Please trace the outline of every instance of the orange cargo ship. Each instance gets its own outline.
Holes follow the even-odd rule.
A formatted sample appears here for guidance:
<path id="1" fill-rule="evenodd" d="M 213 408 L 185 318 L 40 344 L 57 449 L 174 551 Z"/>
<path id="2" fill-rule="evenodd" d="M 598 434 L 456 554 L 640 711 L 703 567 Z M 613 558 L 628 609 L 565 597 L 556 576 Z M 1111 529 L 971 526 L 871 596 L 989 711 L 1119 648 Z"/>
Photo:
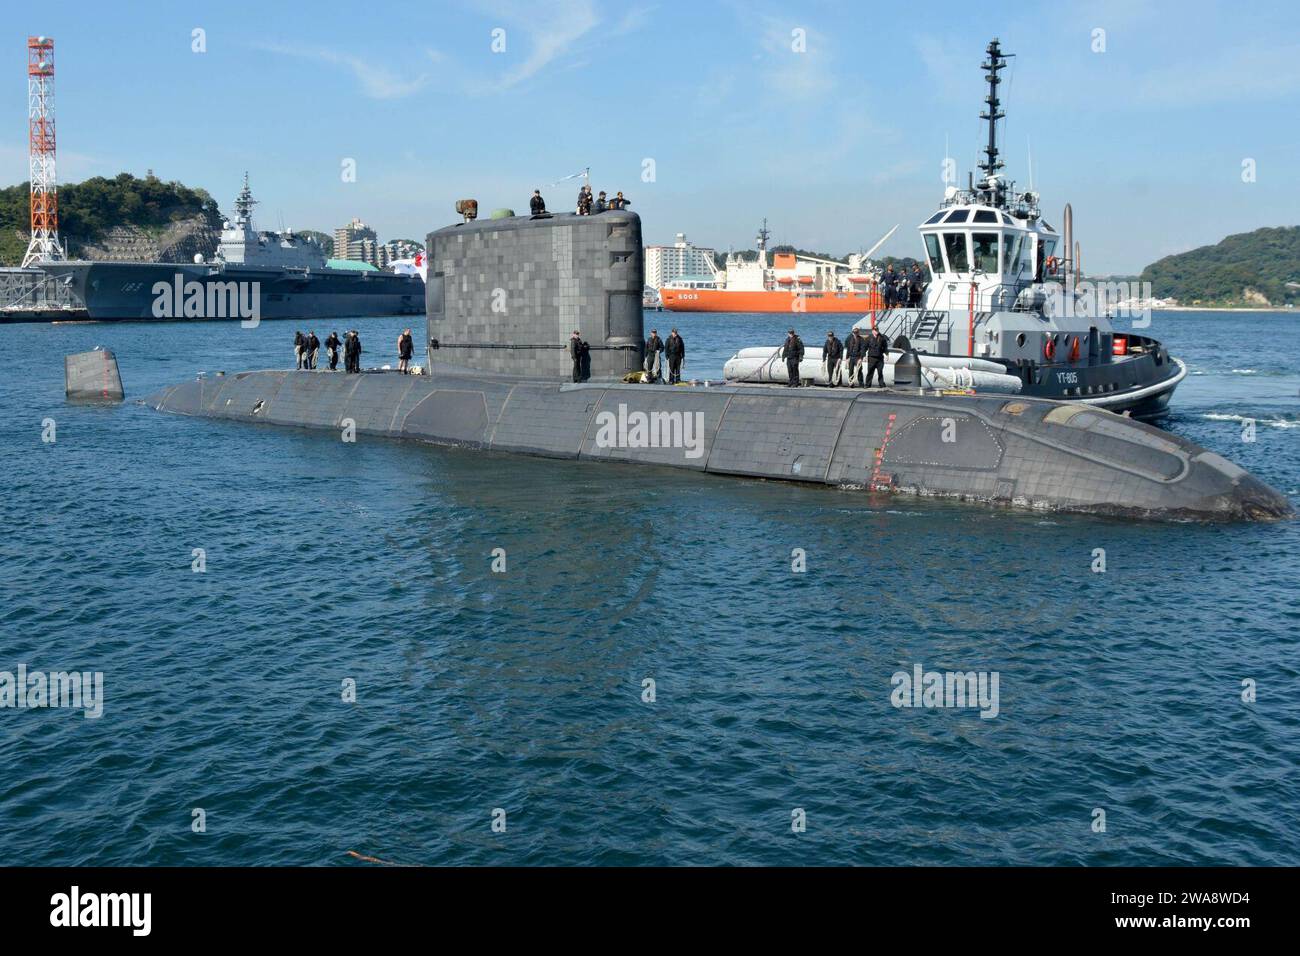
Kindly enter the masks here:
<path id="1" fill-rule="evenodd" d="M 840 313 L 864 314 L 882 309 L 882 299 L 876 291 L 854 292 L 805 292 L 793 290 L 772 290 L 744 291 L 721 288 L 676 288 L 667 285 L 659 291 L 663 308 L 674 311 L 777 313 L 779 312 Z"/>
<path id="2" fill-rule="evenodd" d="M 787 253 L 775 253 L 769 265 L 767 250 L 768 232 L 765 221 L 757 236 L 757 259 L 752 261 L 730 254 L 723 269 L 715 269 L 712 277 L 687 277 L 667 283 L 658 290 L 663 308 L 675 311 L 776 313 L 843 313 L 862 314 L 882 309 L 882 302 L 873 275 L 867 271 L 866 256 L 851 255 L 847 263 Z"/>

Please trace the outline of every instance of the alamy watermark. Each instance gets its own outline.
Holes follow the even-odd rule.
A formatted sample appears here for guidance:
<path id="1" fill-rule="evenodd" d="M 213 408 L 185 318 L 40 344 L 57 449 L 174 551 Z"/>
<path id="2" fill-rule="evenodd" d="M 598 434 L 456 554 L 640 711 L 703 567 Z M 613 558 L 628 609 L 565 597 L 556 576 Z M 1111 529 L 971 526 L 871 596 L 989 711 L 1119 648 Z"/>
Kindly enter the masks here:
<path id="1" fill-rule="evenodd" d="M 72 671 L 29 671 L 26 664 L 19 663 L 16 672 L 0 671 L 0 709 L 9 708 L 24 709 L 61 708 L 82 709 L 84 718 L 97 719 L 103 715 L 103 692 L 104 676 L 102 672 Z"/>
<path id="2" fill-rule="evenodd" d="M 246 281 L 242 280 L 201 282 L 192 279 L 187 282 L 183 274 L 175 273 L 172 282 L 158 281 L 152 287 L 153 300 L 152 313 L 155 318 L 179 318 L 216 319 L 239 318 L 243 328 L 255 328 L 260 322 L 260 281 Z"/>
<path id="3" fill-rule="evenodd" d="M 50 897 L 51 910 L 49 920 L 51 926 L 59 928 L 96 927 L 115 927 L 130 928 L 135 937 L 149 936 L 151 929 L 151 893 L 145 892 L 82 892 L 79 886 L 74 884 L 67 893 L 57 893 Z"/>
<path id="4" fill-rule="evenodd" d="M 619 403 L 617 414 L 607 410 L 596 415 L 598 429 L 594 440 L 598 448 L 682 448 L 687 459 L 697 459 L 704 454 L 704 412 L 660 411 L 629 411 L 626 403 Z"/>
<path id="5" fill-rule="evenodd" d="M 1103 317 L 1131 320 L 1134 328 L 1150 327 L 1153 298 L 1152 283 L 1141 281 L 1094 282 L 1085 280 L 1077 283 L 1072 294 L 1068 293 L 1064 284 L 1057 281 L 1044 282 L 1043 287 L 1047 295 L 1046 312 L 1051 316 L 1089 319 Z"/>
<path id="6" fill-rule="evenodd" d="M 911 672 L 897 670 L 890 680 L 894 688 L 889 698 L 894 708 L 938 708 L 955 709 L 978 708 L 982 719 L 993 719 L 1000 713 L 1000 674 L 996 671 L 941 672 L 937 671 L 925 671 L 921 663 L 916 663 Z"/>

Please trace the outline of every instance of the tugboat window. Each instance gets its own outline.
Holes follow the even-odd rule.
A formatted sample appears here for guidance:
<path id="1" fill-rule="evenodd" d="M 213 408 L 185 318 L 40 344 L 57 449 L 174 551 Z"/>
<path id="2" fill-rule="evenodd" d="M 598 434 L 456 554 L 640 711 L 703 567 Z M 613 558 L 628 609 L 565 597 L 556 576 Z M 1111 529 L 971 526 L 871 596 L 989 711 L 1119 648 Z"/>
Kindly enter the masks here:
<path id="1" fill-rule="evenodd" d="M 978 223 L 995 223 L 998 221 L 996 212 L 990 210 L 977 210 L 972 221 Z"/>
<path id="2" fill-rule="evenodd" d="M 987 274 L 996 274 L 999 270 L 999 260 L 998 251 L 999 233 L 974 233 L 972 237 L 976 269 Z"/>
<path id="3" fill-rule="evenodd" d="M 969 261 L 967 250 L 965 233 L 944 233 L 943 236 L 945 249 L 951 272 L 969 272 Z"/>
<path id="4" fill-rule="evenodd" d="M 944 267 L 937 236 L 933 234 L 925 234 L 924 238 L 932 274 L 936 275 L 944 271 Z"/>
<path id="5" fill-rule="evenodd" d="M 945 213 L 942 209 L 924 223 L 926 225 L 934 224 L 940 220 L 944 215 Z"/>
<path id="6" fill-rule="evenodd" d="M 961 223 L 967 221 L 970 211 L 967 209 L 960 209 L 952 212 L 945 221 L 949 223 Z"/>
<path id="7" fill-rule="evenodd" d="M 1023 347 L 1026 342 L 1026 337 L 1025 333 L 1021 332 L 1016 336 L 1016 342 L 1018 347 Z"/>
<path id="8" fill-rule="evenodd" d="M 1007 236 L 1004 245 L 1004 259 L 1003 272 L 1009 275 L 1013 275 L 1019 273 L 1019 257 L 1023 236 L 1017 233 L 1013 236 Z"/>

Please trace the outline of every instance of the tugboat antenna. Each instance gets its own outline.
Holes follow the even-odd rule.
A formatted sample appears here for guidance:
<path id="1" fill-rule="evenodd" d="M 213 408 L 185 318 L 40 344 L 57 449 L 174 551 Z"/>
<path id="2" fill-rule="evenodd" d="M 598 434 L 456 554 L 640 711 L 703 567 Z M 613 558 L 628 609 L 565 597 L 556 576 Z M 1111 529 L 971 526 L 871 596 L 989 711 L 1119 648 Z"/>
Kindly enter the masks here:
<path id="1" fill-rule="evenodd" d="M 985 49 L 989 59 L 982 64 L 990 88 L 986 100 L 988 107 L 987 111 L 980 114 L 981 119 L 988 121 L 988 141 L 984 151 L 986 155 L 986 161 L 978 166 L 986 178 L 993 176 L 1004 166 L 998 158 L 998 151 L 996 137 L 996 123 L 1006 115 L 999 108 L 998 86 L 1001 81 L 998 74 L 1006 65 L 1006 58 L 1002 53 L 998 39 L 994 38 Z"/>

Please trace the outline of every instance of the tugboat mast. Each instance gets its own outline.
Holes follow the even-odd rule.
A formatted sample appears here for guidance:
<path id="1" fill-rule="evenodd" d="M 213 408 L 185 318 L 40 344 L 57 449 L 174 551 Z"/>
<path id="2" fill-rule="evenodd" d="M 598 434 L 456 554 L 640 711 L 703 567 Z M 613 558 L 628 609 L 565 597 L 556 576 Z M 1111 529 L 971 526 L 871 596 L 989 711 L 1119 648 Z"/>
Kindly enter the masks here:
<path id="1" fill-rule="evenodd" d="M 986 155 L 985 161 L 977 165 L 983 175 L 978 189 L 988 194 L 990 203 L 999 207 L 1005 204 L 1005 186 L 997 176 L 1004 165 L 1000 160 L 997 144 L 997 121 L 1006 117 L 1000 109 L 1001 102 L 998 95 L 999 73 L 1007 64 L 1007 58 L 1003 55 L 998 38 L 994 38 L 986 48 L 988 59 L 982 64 L 989 87 L 986 98 L 987 110 L 980 113 L 980 118 L 988 122 L 988 133 L 987 144 L 983 151 Z"/>
<path id="2" fill-rule="evenodd" d="M 1003 163 L 999 161 L 996 140 L 996 121 L 1005 117 L 1005 113 L 999 110 L 1000 102 L 997 91 L 1000 79 L 997 73 L 1006 66 L 1006 59 L 1002 57 L 999 40 L 994 38 L 986 49 L 989 59 L 982 64 L 990 88 L 986 100 L 989 109 L 979 115 L 981 119 L 988 121 L 988 141 L 984 151 L 986 155 L 986 161 L 977 167 L 987 176 L 993 176 L 1003 167 Z"/>

